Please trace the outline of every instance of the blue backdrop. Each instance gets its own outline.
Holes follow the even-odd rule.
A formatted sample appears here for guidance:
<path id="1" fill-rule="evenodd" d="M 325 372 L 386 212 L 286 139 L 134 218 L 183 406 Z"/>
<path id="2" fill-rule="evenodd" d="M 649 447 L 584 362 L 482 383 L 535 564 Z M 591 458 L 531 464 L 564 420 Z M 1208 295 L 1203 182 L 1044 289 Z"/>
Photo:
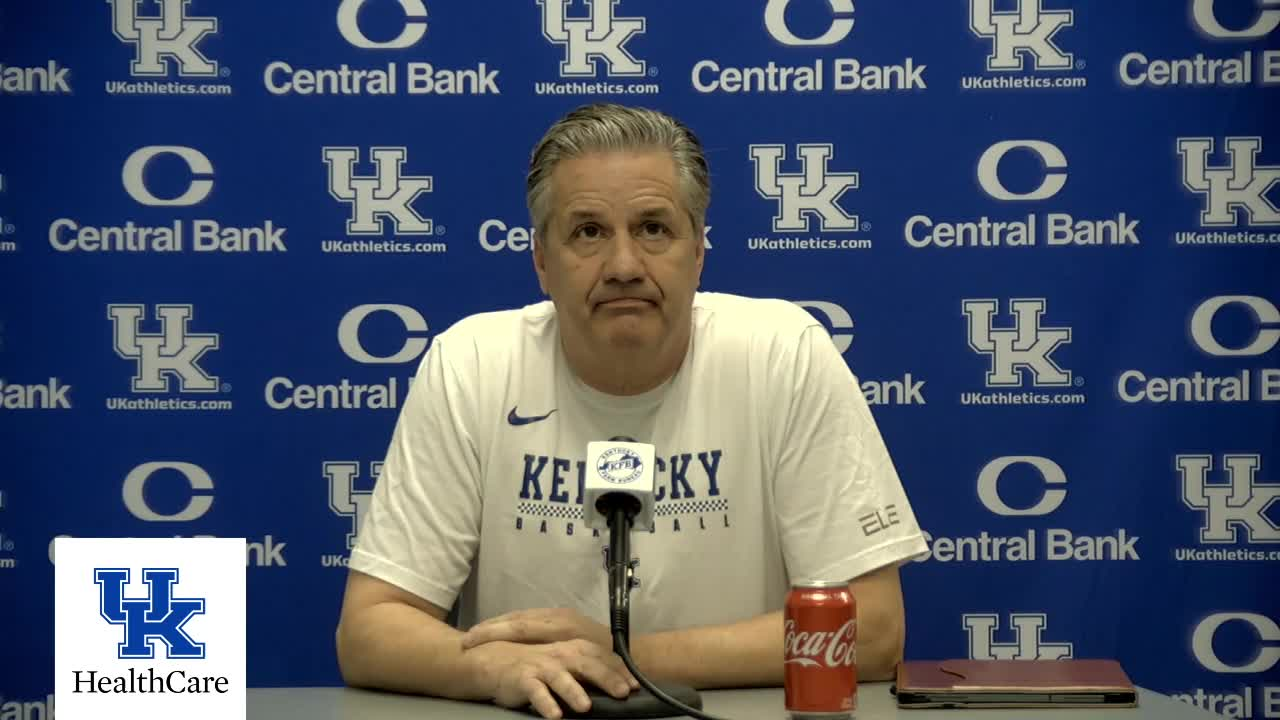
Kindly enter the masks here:
<path id="1" fill-rule="evenodd" d="M 339 684 L 332 646 L 349 544 L 415 367 L 435 333 L 468 314 L 538 301 L 522 193 L 528 153 L 548 124 L 575 105 L 601 99 L 659 107 L 685 119 L 705 141 L 714 178 L 703 289 L 788 298 L 823 320 L 861 380 L 931 545 L 932 557 L 904 568 L 909 657 L 1117 657 L 1138 683 L 1235 716 L 1280 717 L 1280 510 L 1280 134 L 1280 8 L 1262 0 L 1070 2 L 1063 0 L 750 0 L 214 2 L 210 0 L 62 1 L 0 7 L 0 108 L 6 142 L 0 161 L 0 418 L 4 450 L 0 464 L 0 717 L 52 715 L 52 539 L 56 536 L 247 536 L 250 686 Z"/>

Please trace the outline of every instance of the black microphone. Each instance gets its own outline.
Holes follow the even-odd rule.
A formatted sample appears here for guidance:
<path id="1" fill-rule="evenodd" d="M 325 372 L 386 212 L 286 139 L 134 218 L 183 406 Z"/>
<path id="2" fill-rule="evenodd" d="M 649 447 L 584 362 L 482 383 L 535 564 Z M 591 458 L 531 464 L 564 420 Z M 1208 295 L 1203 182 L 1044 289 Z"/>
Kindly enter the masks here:
<path id="1" fill-rule="evenodd" d="M 655 448 L 652 444 L 623 441 L 601 441 L 588 444 L 583 511 L 586 525 L 593 529 L 609 529 L 609 544 L 603 549 L 605 569 L 608 574 L 610 621 L 613 648 L 642 687 L 620 700 L 592 686 L 586 687 L 592 706 L 585 714 L 563 707 L 566 718 L 654 718 L 686 715 L 704 720 L 721 720 L 702 712 L 701 695 L 693 688 L 673 683 L 655 683 L 643 675 L 629 654 L 630 591 L 641 584 L 635 573 L 640 561 L 631 557 L 630 534 L 633 528 L 651 531 L 654 527 L 654 484 Z"/>

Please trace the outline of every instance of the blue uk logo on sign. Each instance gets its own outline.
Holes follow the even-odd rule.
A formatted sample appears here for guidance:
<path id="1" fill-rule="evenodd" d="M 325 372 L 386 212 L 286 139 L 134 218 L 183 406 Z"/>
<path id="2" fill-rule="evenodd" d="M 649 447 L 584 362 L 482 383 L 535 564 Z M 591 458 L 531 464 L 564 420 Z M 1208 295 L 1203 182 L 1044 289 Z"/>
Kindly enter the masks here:
<path id="1" fill-rule="evenodd" d="M 205 645 L 194 641 L 182 628 L 193 615 L 205 613 L 205 602 L 203 598 L 176 598 L 172 595 L 180 574 L 177 568 L 146 568 L 141 574 L 149 590 L 148 596 L 136 599 L 124 597 L 124 587 L 130 580 L 129 568 L 103 568 L 95 570 L 95 581 L 100 589 L 102 617 L 110 624 L 123 626 L 125 639 L 119 646 L 118 659 L 155 658 L 155 644 L 163 644 L 165 658 L 205 658 Z"/>
<path id="2" fill-rule="evenodd" d="M 245 719 L 246 655 L 246 539 L 219 538 L 57 538 L 54 544 L 55 580 L 55 699 L 60 720 L 121 717 L 143 720 L 178 717 L 190 720 Z"/>

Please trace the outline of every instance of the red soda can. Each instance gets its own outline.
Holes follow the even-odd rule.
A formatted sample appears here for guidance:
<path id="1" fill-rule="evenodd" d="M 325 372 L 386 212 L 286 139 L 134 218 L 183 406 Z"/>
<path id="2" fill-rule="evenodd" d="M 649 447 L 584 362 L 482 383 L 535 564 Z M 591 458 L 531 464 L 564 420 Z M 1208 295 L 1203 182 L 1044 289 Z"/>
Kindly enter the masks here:
<path id="1" fill-rule="evenodd" d="M 786 710 L 793 720 L 851 720 L 855 715 L 857 702 L 856 647 L 856 604 L 846 581 L 802 581 L 794 583 L 786 601 L 784 620 L 784 681 Z"/>

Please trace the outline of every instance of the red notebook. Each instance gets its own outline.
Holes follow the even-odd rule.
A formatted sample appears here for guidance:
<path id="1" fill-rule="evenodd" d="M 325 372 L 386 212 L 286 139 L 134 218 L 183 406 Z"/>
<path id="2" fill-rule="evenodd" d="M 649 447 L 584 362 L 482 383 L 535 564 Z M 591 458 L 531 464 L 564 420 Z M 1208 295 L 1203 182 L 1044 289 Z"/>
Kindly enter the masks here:
<path id="1" fill-rule="evenodd" d="M 907 661 L 899 664 L 892 690 L 900 708 L 1051 707 L 1137 707 L 1137 690 L 1117 661 L 1105 659 L 1030 660 L 967 660 L 953 659 L 937 661 Z"/>

